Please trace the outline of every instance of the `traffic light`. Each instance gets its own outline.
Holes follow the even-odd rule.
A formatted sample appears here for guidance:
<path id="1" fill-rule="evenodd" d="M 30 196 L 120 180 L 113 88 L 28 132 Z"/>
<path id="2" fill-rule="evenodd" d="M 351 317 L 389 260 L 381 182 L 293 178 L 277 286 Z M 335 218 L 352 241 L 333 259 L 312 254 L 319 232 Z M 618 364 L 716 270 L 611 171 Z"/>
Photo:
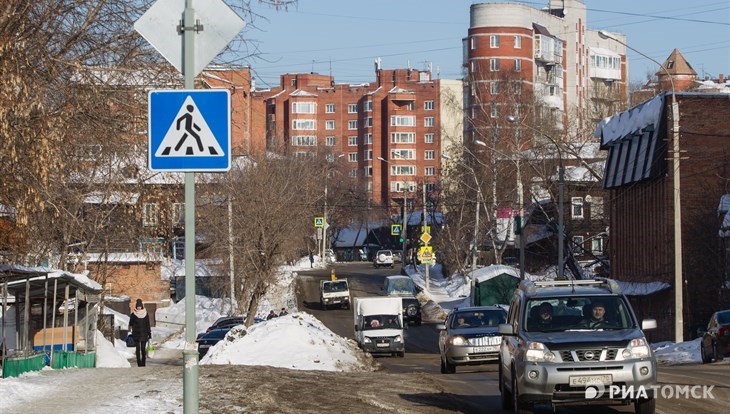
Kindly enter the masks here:
<path id="1" fill-rule="evenodd" d="M 399 242 L 402 243 L 404 242 L 404 239 L 401 235 L 399 238 Z"/>

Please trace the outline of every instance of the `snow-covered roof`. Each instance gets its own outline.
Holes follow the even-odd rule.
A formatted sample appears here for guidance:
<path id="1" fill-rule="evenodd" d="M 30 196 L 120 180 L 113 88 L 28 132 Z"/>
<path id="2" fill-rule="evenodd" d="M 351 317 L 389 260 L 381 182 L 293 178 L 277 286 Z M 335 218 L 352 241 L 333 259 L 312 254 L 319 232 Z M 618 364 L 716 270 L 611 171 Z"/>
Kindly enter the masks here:
<path id="1" fill-rule="evenodd" d="M 185 276 L 185 260 L 170 259 L 162 262 L 161 269 L 161 280 L 168 280 L 180 276 L 180 277 Z M 221 274 L 213 269 L 213 268 L 222 264 L 222 260 L 195 260 L 195 277 L 201 277 L 220 276 Z"/>
<path id="2" fill-rule="evenodd" d="M 416 92 L 408 90 L 395 86 L 397 87 L 394 87 L 390 90 L 387 92 L 390 94 L 413 94 Z"/>
<path id="3" fill-rule="evenodd" d="M 104 262 L 113 263 L 142 263 L 154 261 L 160 262 L 164 259 L 160 253 L 152 252 L 126 252 L 124 253 L 88 253 L 85 258 L 88 263 Z"/>
<path id="4" fill-rule="evenodd" d="M 630 137 L 630 135 L 651 125 L 658 127 L 664 108 L 664 94 L 660 94 L 647 101 L 628 110 L 604 119 L 600 121 L 594 133 L 595 138 L 601 138 L 601 145 L 604 146 L 608 145 L 615 141 Z"/>
<path id="5" fill-rule="evenodd" d="M 671 287 L 668 283 L 662 282 L 647 282 L 649 283 L 620 281 L 617 280 L 622 293 L 627 296 L 645 296 L 653 294 Z"/>
<path id="6" fill-rule="evenodd" d="M 85 197 L 84 203 L 89 204 L 121 204 L 132 205 L 136 204 L 139 197 L 139 193 L 133 192 L 112 192 L 109 194 L 105 194 L 101 192 L 95 192 Z"/>
<path id="7" fill-rule="evenodd" d="M 369 92 L 365 94 L 366 96 L 369 95 L 374 95 L 380 91 L 383 88 L 379 86 L 378 88 L 377 88 L 371 92 Z"/>
<path id="8" fill-rule="evenodd" d="M 492 265 L 479 269 L 475 272 L 476 276 L 475 281 L 479 283 L 489 280 L 500 275 L 505 274 L 512 276 L 519 279 L 520 278 L 520 274 L 519 270 L 513 267 L 504 265 Z"/>
<path id="9" fill-rule="evenodd" d="M 41 266 L 35 267 L 30 267 L 18 265 L 4 264 L 0 264 L 0 272 L 6 274 L 7 279 L 15 279 L 16 282 L 25 284 L 26 280 L 33 281 L 39 277 L 45 282 L 46 276 L 49 281 L 56 279 L 67 282 L 75 287 L 84 289 L 92 293 L 100 292 L 102 289 L 100 284 L 92 280 L 83 274 L 73 273 L 61 270 Z M 11 282 L 8 282 L 9 287 L 12 289 Z"/>
<path id="10" fill-rule="evenodd" d="M 317 97 L 318 95 L 299 89 L 297 89 L 290 94 L 291 97 Z"/>

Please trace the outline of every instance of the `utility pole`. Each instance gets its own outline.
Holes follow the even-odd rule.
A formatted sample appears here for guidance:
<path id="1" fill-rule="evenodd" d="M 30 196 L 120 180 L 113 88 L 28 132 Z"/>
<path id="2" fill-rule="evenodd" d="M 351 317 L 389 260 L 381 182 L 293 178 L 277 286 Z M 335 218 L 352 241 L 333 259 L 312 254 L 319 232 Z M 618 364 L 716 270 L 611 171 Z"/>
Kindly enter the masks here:
<path id="1" fill-rule="evenodd" d="M 403 268 L 407 265 L 405 264 L 406 260 L 407 254 L 406 248 L 407 244 L 407 234 L 408 236 L 407 227 L 407 188 L 404 188 L 403 207 L 403 215 L 402 222 L 403 220 L 402 231 L 402 240 L 403 238 L 402 244 L 401 263 Z"/>
<path id="2" fill-rule="evenodd" d="M 426 184 L 424 181 L 423 186 L 423 233 L 428 233 L 427 229 L 428 229 L 427 213 L 426 204 Z M 429 271 L 430 263 L 425 264 L 425 287 L 426 291 L 429 291 L 429 286 L 430 282 Z"/>
<path id="3" fill-rule="evenodd" d="M 472 171 L 474 174 L 476 185 L 477 183 L 477 198 L 475 216 L 475 222 L 473 235 L 472 248 L 471 279 L 470 277 L 470 298 L 472 307 L 476 305 L 475 296 L 475 282 L 478 253 L 478 239 L 479 217 L 481 206 L 482 193 L 477 180 L 476 179 L 476 174 Z"/>
<path id="4" fill-rule="evenodd" d="M 560 164 L 559 169 L 559 193 L 558 210 L 559 216 L 558 231 L 559 233 L 558 244 L 558 280 L 564 280 L 564 169 L 562 157 L 559 151 L 559 160 Z"/>
<path id="5" fill-rule="evenodd" d="M 327 200 L 328 192 L 327 181 L 326 183 L 327 178 L 325 178 L 324 205 L 324 212 L 323 217 L 324 221 L 322 231 L 322 238 L 320 246 L 320 259 L 324 264 L 324 257 L 325 247 L 327 236 L 327 226 L 328 228 L 327 219 Z"/>

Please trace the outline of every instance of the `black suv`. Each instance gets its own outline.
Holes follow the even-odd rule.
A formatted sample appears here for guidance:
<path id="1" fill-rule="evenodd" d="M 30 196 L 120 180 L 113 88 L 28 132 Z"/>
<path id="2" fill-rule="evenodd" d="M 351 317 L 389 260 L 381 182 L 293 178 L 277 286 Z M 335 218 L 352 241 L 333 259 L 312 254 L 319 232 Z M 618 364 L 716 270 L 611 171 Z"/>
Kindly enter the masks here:
<path id="1" fill-rule="evenodd" d="M 507 323 L 499 326 L 499 332 L 503 337 L 500 349 L 499 380 L 503 408 L 520 413 L 530 412 L 534 404 L 544 403 L 554 405 L 624 405 L 633 403 L 636 413 L 655 413 L 656 361 L 642 330 L 656 327 L 656 321 L 648 318 L 639 325 L 626 297 L 622 294 L 618 282 L 608 279 L 533 282 L 524 280 L 515 291 L 510 307 Z M 631 393 L 614 392 L 615 389 L 635 391 Z"/>

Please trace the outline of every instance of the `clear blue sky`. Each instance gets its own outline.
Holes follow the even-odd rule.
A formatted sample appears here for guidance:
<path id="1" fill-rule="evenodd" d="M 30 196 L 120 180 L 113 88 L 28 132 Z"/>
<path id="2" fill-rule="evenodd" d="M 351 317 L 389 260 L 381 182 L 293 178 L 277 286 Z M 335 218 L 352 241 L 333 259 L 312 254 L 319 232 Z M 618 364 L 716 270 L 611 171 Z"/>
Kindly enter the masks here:
<path id="1" fill-rule="evenodd" d="M 268 20 L 258 19 L 254 22 L 258 30 L 247 28 L 244 35 L 261 50 L 263 59 L 249 59 L 244 62 L 251 65 L 258 87 L 278 86 L 280 74 L 310 72 L 334 75 L 337 82 L 359 83 L 374 81 L 374 58 L 380 56 L 385 69 L 412 67 L 421 70 L 426 62 L 432 62 L 434 74 L 438 70 L 442 79 L 461 79 L 462 48 L 461 39 L 467 35 L 469 24 L 469 8 L 475 1 L 455 0 L 299 0 L 298 4 L 286 10 L 277 11 L 252 0 L 254 11 L 265 16 Z M 700 75 L 730 74 L 730 0 L 585 0 L 588 9 L 587 27 L 596 30 L 602 29 L 626 34 L 628 44 L 660 62 L 664 61 L 674 48 L 678 49 Z M 657 65 L 633 51 L 629 51 L 630 81 L 640 81 L 658 70 Z M 541 9 L 548 4 L 547 0 L 513 1 Z"/>

